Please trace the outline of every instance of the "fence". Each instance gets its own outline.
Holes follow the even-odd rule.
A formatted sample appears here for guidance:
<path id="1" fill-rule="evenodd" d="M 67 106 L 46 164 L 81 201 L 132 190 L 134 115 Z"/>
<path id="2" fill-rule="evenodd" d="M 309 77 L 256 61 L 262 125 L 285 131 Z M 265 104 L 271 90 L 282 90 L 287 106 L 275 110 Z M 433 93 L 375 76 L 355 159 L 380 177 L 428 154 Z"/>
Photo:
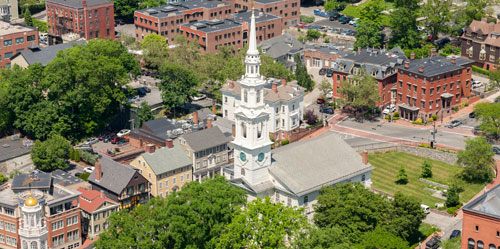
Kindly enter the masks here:
<path id="1" fill-rule="evenodd" d="M 298 141 L 306 136 L 311 134 L 316 131 L 324 127 L 322 126 L 324 125 L 318 125 L 318 126 L 310 128 L 300 128 L 293 131 L 289 138 L 289 141 L 292 142 Z"/>

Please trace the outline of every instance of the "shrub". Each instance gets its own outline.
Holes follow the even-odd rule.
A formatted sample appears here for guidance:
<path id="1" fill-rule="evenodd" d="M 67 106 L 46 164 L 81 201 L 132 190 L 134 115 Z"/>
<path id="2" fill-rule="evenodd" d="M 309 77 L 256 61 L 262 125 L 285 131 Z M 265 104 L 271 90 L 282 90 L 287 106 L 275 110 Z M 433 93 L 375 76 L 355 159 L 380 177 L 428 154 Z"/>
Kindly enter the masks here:
<path id="1" fill-rule="evenodd" d="M 399 119 L 400 115 L 399 112 L 395 112 L 393 116 L 394 117 L 398 117 Z"/>
<path id="2" fill-rule="evenodd" d="M 275 141 L 275 137 L 273 135 L 269 135 L 270 140 L 274 143 Z"/>
<path id="3" fill-rule="evenodd" d="M 330 43 L 330 39 L 329 38 L 325 38 L 324 41 L 324 43 Z"/>
<path id="4" fill-rule="evenodd" d="M 307 111 L 306 111 L 304 115 L 304 119 L 305 119 L 307 124 L 311 125 L 316 124 L 318 118 L 317 117 L 313 110 L 309 110 Z"/>
<path id="5" fill-rule="evenodd" d="M 457 111 L 460 109 L 458 108 L 460 107 L 456 106 L 452 108 L 453 111 Z"/>
<path id="6" fill-rule="evenodd" d="M 301 22 L 312 23 L 315 21 L 315 17 L 313 16 L 308 16 L 302 15 L 301 14 L 300 19 Z"/>
<path id="7" fill-rule="evenodd" d="M 445 203 L 448 208 L 453 207 L 459 206 L 460 205 L 459 192 L 453 185 L 448 191 L 447 194 L 447 198 Z"/>
<path id="8" fill-rule="evenodd" d="M 404 167 L 401 167 L 397 175 L 397 178 L 396 183 L 399 184 L 403 184 L 403 185 L 408 183 L 408 177 L 406 171 Z"/>
<path id="9" fill-rule="evenodd" d="M 432 176 L 432 164 L 430 160 L 425 159 L 422 164 L 421 167 L 421 177 L 426 178 L 431 178 Z"/>
<path id="10" fill-rule="evenodd" d="M 80 150 L 75 150 L 74 155 L 74 159 L 76 162 L 80 162 Z"/>
<path id="11" fill-rule="evenodd" d="M 432 117 L 433 120 L 437 120 L 437 115 L 433 114 Z"/>
<path id="12" fill-rule="evenodd" d="M 453 207 L 449 207 L 447 208 L 447 212 L 450 214 L 454 214 L 462 205 L 461 204 Z"/>
<path id="13" fill-rule="evenodd" d="M 0 184 L 2 184 L 8 180 L 9 178 L 5 176 L 2 174 L 0 174 Z"/>
<path id="14" fill-rule="evenodd" d="M 435 120 L 432 118 L 433 117 L 429 118 L 428 122 L 433 122 Z"/>
<path id="15" fill-rule="evenodd" d="M 283 146 L 289 144 L 289 140 L 285 140 L 281 142 L 282 147 Z"/>
<path id="16" fill-rule="evenodd" d="M 87 151 L 83 150 L 79 151 L 82 161 L 83 161 L 89 164 L 94 165 L 97 160 L 98 160 L 98 156 L 91 153 Z"/>
<path id="17" fill-rule="evenodd" d="M 417 120 L 412 122 L 412 124 L 423 125 L 423 123 L 421 119 L 419 117 Z"/>
<path id="18" fill-rule="evenodd" d="M 465 103 L 464 106 L 467 107 L 469 106 L 469 103 Z"/>
<path id="19" fill-rule="evenodd" d="M 399 120 L 401 118 L 399 117 L 393 117 L 392 120 Z"/>
<path id="20" fill-rule="evenodd" d="M 77 177 L 85 181 L 88 181 L 88 176 L 89 178 L 90 174 L 91 173 L 85 172 L 81 174 Z"/>
<path id="21" fill-rule="evenodd" d="M 489 71 L 474 65 L 472 65 L 472 68 L 473 72 L 479 73 L 482 74 L 489 76 L 490 74 L 490 72 Z"/>
<path id="22" fill-rule="evenodd" d="M 430 148 L 432 147 L 428 144 L 422 143 L 423 144 L 419 144 L 418 147 L 429 148 Z"/>

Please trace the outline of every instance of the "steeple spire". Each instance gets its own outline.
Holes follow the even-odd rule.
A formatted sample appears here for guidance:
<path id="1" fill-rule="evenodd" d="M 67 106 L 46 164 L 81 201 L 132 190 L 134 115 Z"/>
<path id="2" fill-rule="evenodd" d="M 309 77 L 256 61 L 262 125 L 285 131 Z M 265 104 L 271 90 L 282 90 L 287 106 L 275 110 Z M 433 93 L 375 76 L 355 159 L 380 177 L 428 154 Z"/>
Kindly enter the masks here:
<path id="1" fill-rule="evenodd" d="M 257 45 L 256 40 L 256 27 L 255 20 L 254 7 L 252 7 L 252 12 L 250 30 L 250 35 L 249 48 L 247 52 L 247 55 L 258 55 Z"/>

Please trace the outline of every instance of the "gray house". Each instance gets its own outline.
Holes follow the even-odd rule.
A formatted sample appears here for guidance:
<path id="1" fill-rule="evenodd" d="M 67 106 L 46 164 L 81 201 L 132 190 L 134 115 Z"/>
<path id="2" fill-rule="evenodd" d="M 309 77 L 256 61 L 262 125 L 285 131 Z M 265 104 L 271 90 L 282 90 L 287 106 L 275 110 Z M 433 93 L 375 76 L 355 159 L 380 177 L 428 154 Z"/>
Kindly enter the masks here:
<path id="1" fill-rule="evenodd" d="M 298 53 L 301 57 L 305 48 L 304 44 L 296 39 L 291 35 L 287 33 L 261 42 L 260 46 L 265 54 L 273 58 L 275 61 L 284 63 L 287 69 L 294 71 L 296 68 L 296 63 L 294 60 L 294 56 Z"/>

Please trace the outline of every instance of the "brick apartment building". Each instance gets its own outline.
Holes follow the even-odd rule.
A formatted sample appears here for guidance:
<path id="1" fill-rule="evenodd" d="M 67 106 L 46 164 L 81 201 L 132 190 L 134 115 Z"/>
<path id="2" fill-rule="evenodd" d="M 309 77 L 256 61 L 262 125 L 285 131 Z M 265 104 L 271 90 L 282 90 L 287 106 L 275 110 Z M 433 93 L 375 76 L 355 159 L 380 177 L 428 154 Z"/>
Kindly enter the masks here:
<path id="1" fill-rule="evenodd" d="M 49 42 L 53 43 L 53 38 L 59 42 L 63 39 L 65 35 L 75 34 L 81 38 L 88 40 L 95 38 L 107 38 L 114 39 L 115 35 L 114 24 L 114 6 L 113 2 L 105 0 L 46 0 L 46 6 L 48 22 L 48 29 L 50 38 Z"/>
<path id="2" fill-rule="evenodd" d="M 391 102 L 391 89 L 397 80 L 397 66 L 402 64 L 407 59 L 402 50 L 398 47 L 397 47 L 387 51 L 374 49 L 360 49 L 338 59 L 334 64 L 332 68 L 334 70 L 333 79 L 333 94 L 334 98 L 343 98 L 339 91 L 341 86 L 341 82 L 346 81 L 350 75 L 359 73 L 359 70 L 363 69 L 376 79 L 379 90 L 380 100 L 376 105 L 383 107 L 389 105 Z M 313 66 L 315 63 L 313 60 Z"/>
<path id="3" fill-rule="evenodd" d="M 464 33 L 461 38 L 461 53 L 462 57 L 474 60 L 474 64 L 487 70 L 496 70 L 498 66 L 500 55 L 500 24 L 488 23 L 484 19 L 481 21 L 473 20 L 471 24 L 466 28 Z"/>
<path id="4" fill-rule="evenodd" d="M 215 0 L 215 1 L 194 0 L 180 3 L 171 3 L 163 6 L 135 11 L 134 18 L 136 40 L 141 41 L 146 36 L 152 33 L 158 34 L 166 38 L 168 44 L 172 44 L 176 35 L 180 34 L 180 29 L 182 25 L 195 21 L 216 19 L 221 20 L 232 17 L 231 16 L 234 12 L 234 8 L 230 4 Z"/>
<path id="5" fill-rule="evenodd" d="M 463 215 L 462 234 L 461 249 L 474 249 L 478 248 L 491 249 L 500 247 L 500 212 L 499 208 L 500 196 L 500 185 L 494 186 L 494 188 L 480 196 L 463 207 Z"/>
<path id="6" fill-rule="evenodd" d="M 349 52 L 345 51 L 343 47 L 338 47 L 332 44 L 309 44 L 304 48 L 303 55 L 303 59 L 307 68 L 332 68 L 335 64 L 337 59 L 345 56 L 349 55 Z"/>
<path id="7" fill-rule="evenodd" d="M 252 4 L 255 9 L 270 14 L 281 17 L 282 24 L 286 27 L 287 26 L 294 26 L 300 22 L 300 0 L 257 0 L 253 1 L 249 0 L 225 0 L 225 1 L 234 5 L 236 11 L 244 11 L 252 9 Z"/>
<path id="8" fill-rule="evenodd" d="M 446 115 L 450 113 L 452 107 L 460 105 L 461 99 L 469 97 L 471 93 L 471 67 L 474 62 L 471 60 L 453 57 L 449 58 L 437 55 L 435 49 L 432 49 L 430 57 L 411 61 L 405 61 L 403 66 L 399 66 L 397 77 L 397 95 L 395 101 L 399 109 L 400 117 L 407 120 L 412 121 L 421 118 L 423 122 L 434 114 L 439 115 Z"/>
<path id="9" fill-rule="evenodd" d="M 53 183 L 50 173 L 46 173 L 35 171 L 27 175 L 27 174 L 15 176 L 11 185 L 0 192 L 0 248 L 28 248 L 28 243 L 30 248 L 52 248 L 57 249 L 68 248 L 78 248 L 81 244 L 81 213 L 78 200 L 79 192 L 70 189 L 58 184 Z M 28 216 L 27 212 L 32 215 L 34 213 L 38 214 L 33 225 L 30 220 L 30 226 L 24 219 L 36 218 L 33 216 Z"/>
<path id="10" fill-rule="evenodd" d="M 11 63 L 10 58 L 23 50 L 28 50 L 31 46 L 31 48 L 38 47 L 39 43 L 38 38 L 38 30 L 31 27 L 20 25 L 12 25 L 6 22 L 0 21 L 0 40 L 2 41 L 0 45 L 0 67 L 4 68 L 9 67 Z"/>
<path id="11" fill-rule="evenodd" d="M 181 25 L 181 32 L 188 40 L 196 42 L 200 44 L 200 48 L 202 52 L 207 52 L 216 53 L 219 46 L 227 46 L 232 45 L 238 50 L 242 48 L 244 44 L 248 42 L 248 32 L 251 15 L 250 11 L 233 14 L 233 19 L 217 20 L 204 20 L 188 24 Z M 271 15 L 260 11 L 256 11 L 256 22 L 257 40 L 258 42 L 272 38 L 281 35 L 282 29 L 281 18 L 277 16 Z"/>

